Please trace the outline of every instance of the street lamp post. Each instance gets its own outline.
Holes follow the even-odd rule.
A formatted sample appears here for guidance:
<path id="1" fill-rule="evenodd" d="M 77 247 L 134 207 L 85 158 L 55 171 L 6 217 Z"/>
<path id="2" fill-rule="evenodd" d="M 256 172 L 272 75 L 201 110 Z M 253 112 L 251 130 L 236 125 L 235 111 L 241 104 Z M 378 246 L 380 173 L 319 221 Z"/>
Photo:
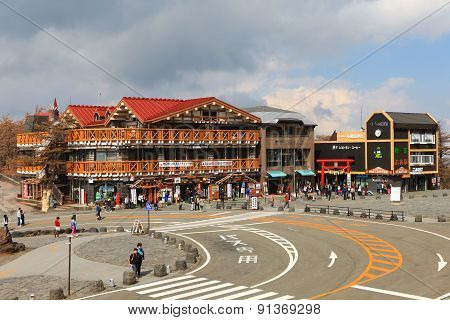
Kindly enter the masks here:
<path id="1" fill-rule="evenodd" d="M 69 240 L 69 257 L 68 262 L 69 260 L 68 273 L 68 296 L 70 296 L 71 292 L 71 255 L 72 237 L 74 236 L 70 235 L 68 236 Z"/>

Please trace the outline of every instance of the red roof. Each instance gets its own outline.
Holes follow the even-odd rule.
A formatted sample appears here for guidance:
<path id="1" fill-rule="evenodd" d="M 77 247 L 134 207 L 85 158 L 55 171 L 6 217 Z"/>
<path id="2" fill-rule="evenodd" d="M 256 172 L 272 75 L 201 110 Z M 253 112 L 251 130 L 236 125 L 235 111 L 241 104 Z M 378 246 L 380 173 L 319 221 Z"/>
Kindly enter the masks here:
<path id="1" fill-rule="evenodd" d="M 94 115 L 97 113 L 100 117 L 104 117 L 107 111 L 111 112 L 116 108 L 113 106 L 100 106 L 78 105 L 69 105 L 66 110 L 66 113 L 68 110 L 72 114 L 82 127 L 97 125 L 103 125 L 106 120 L 94 121 Z"/>
<path id="2" fill-rule="evenodd" d="M 120 108 L 122 101 L 142 123 L 147 122 L 157 122 L 169 116 L 195 108 L 211 102 L 215 102 L 234 110 L 251 119 L 260 122 L 259 118 L 247 112 L 230 105 L 213 97 L 205 97 L 186 100 L 176 99 L 153 98 L 123 97 L 117 107 Z"/>

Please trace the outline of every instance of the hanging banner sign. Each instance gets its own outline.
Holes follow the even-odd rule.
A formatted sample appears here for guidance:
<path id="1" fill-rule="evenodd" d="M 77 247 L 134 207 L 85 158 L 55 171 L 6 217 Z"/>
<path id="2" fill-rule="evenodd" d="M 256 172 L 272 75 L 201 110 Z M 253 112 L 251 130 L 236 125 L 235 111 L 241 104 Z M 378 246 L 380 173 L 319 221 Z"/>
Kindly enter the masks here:
<path id="1" fill-rule="evenodd" d="M 159 162 L 159 167 L 162 168 L 167 168 L 184 167 L 191 167 L 193 166 L 193 162 L 187 161 L 166 161 L 162 162 Z"/>
<path id="2" fill-rule="evenodd" d="M 224 160 L 220 160 L 216 161 L 211 160 L 209 161 L 202 161 L 201 165 L 206 167 L 211 166 L 232 166 L 233 162 L 231 161 Z"/>

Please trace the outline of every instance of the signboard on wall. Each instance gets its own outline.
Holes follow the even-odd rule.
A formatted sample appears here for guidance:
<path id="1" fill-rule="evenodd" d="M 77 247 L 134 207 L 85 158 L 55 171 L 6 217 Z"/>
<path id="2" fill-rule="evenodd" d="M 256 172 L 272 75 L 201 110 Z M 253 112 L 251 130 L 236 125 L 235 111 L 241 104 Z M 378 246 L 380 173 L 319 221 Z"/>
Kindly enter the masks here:
<path id="1" fill-rule="evenodd" d="M 367 139 L 370 140 L 386 139 L 390 139 L 390 121 L 384 115 L 380 113 L 376 113 L 368 120 L 367 125 Z"/>
<path id="2" fill-rule="evenodd" d="M 367 168 L 370 174 L 372 170 L 378 171 L 382 170 L 390 172 L 391 168 L 391 147 L 390 149 L 391 144 L 388 142 L 371 142 L 367 144 Z M 377 173 L 379 172 L 374 172 Z"/>
<path id="3" fill-rule="evenodd" d="M 394 169 L 396 173 L 398 169 L 403 168 L 408 168 L 409 161 L 408 156 L 408 143 L 406 142 L 395 142 L 394 147 Z"/>
<path id="4" fill-rule="evenodd" d="M 386 170 L 386 169 L 379 167 L 374 168 L 366 171 L 368 172 L 366 173 L 373 174 L 377 174 L 386 175 L 390 174 L 390 170 Z"/>
<path id="5" fill-rule="evenodd" d="M 220 160 L 216 161 L 212 160 L 207 160 L 209 161 L 202 161 L 201 165 L 204 166 L 232 166 L 232 163 L 234 162 L 227 160 Z"/>
<path id="6" fill-rule="evenodd" d="M 159 167 L 162 168 L 167 168 L 184 167 L 191 167 L 193 166 L 193 162 L 187 161 L 163 161 L 159 162 Z"/>

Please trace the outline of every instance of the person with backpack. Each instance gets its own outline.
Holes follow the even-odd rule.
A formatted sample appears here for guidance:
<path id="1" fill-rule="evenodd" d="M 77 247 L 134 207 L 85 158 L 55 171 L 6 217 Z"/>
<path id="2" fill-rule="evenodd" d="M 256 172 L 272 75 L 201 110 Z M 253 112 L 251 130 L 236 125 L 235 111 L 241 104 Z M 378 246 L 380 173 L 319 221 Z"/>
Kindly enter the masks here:
<path id="1" fill-rule="evenodd" d="M 59 238 L 60 230 L 60 217 L 56 217 L 55 222 L 54 220 L 54 225 L 55 229 L 54 232 L 54 236 L 55 238 Z"/>
<path id="2" fill-rule="evenodd" d="M 136 248 L 134 248 L 133 252 L 130 256 L 129 259 L 129 263 L 133 270 L 136 274 L 139 278 L 140 276 L 142 261 L 142 256 L 138 253 L 138 249 Z"/>

